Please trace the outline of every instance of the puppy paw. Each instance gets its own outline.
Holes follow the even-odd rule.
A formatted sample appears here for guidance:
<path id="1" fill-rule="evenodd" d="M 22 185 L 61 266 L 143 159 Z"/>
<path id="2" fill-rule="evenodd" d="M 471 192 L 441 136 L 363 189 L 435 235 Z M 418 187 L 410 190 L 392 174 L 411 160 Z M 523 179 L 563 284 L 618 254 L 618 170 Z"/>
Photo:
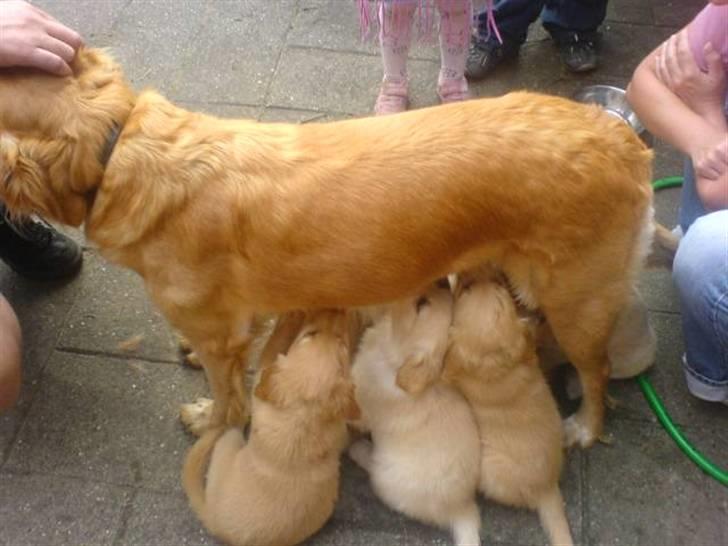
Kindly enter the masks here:
<path id="1" fill-rule="evenodd" d="M 194 403 L 184 404 L 180 406 L 180 419 L 190 433 L 200 437 L 210 425 L 214 403 L 212 399 L 204 398 L 198 398 Z"/>
<path id="2" fill-rule="evenodd" d="M 588 448 L 597 441 L 598 437 L 591 429 L 581 422 L 577 413 L 569 417 L 565 420 L 563 425 L 564 429 L 564 433 L 565 447 L 570 448 L 577 445 L 583 448 Z"/>
<path id="3" fill-rule="evenodd" d="M 361 467 L 369 472 L 371 465 L 373 446 L 371 441 L 364 439 L 360 439 L 351 445 L 348 450 L 348 454 L 351 459 Z"/>

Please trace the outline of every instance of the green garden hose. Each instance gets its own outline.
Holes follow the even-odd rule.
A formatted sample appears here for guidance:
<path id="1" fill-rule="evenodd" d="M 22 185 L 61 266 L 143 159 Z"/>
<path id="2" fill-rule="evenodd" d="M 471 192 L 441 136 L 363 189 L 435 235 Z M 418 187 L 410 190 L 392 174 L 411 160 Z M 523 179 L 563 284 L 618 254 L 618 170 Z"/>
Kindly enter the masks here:
<path id="1" fill-rule="evenodd" d="M 695 448 L 685 437 L 672 420 L 645 374 L 640 374 L 636 379 L 648 403 L 662 425 L 681 450 L 704 472 L 728 488 L 728 472 L 719 468 Z M 655 180 L 652 185 L 655 190 L 673 187 L 682 185 L 683 177 L 669 177 Z"/>

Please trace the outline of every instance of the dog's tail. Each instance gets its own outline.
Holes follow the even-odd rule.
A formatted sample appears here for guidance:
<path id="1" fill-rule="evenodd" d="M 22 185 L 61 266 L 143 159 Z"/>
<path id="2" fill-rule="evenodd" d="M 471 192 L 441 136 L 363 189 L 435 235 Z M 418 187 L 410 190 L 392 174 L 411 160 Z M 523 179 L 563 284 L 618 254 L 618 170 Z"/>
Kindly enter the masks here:
<path id="1" fill-rule="evenodd" d="M 549 537 L 551 546 L 573 546 L 573 541 L 566 516 L 564 502 L 558 484 L 553 489 L 544 495 L 541 499 L 537 507 L 539 517 L 542 525 Z"/>
<path id="2" fill-rule="evenodd" d="M 667 228 L 656 221 L 654 225 L 655 229 L 654 234 L 647 258 L 646 263 L 648 267 L 658 268 L 661 267 L 671 269 L 680 239 Z"/>
<path id="3" fill-rule="evenodd" d="M 225 431 L 224 425 L 210 429 L 204 433 L 190 450 L 187 456 L 183 467 L 182 482 L 190 504 L 200 519 L 204 519 L 205 509 L 206 505 L 205 500 L 205 472 L 210 455 L 217 441 Z"/>
<path id="4" fill-rule="evenodd" d="M 481 522 L 480 513 L 477 505 L 474 501 L 465 507 L 458 515 L 454 517 L 451 524 L 454 541 L 457 546 L 480 546 L 480 532 Z"/>

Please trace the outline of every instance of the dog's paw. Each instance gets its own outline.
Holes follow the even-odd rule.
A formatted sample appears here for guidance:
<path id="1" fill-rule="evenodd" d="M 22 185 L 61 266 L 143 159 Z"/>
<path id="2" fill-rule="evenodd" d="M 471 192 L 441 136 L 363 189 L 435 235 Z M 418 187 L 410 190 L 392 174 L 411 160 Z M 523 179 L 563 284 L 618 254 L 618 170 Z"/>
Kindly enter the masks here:
<path id="1" fill-rule="evenodd" d="M 570 448 L 574 446 L 578 446 L 582 448 L 587 448 L 593 445 L 598 439 L 598 435 L 581 421 L 577 413 L 567 418 L 563 423 L 564 433 L 565 447 Z"/>
<path id="2" fill-rule="evenodd" d="M 202 364 L 197 354 L 194 352 L 189 340 L 182 336 L 178 336 L 178 342 L 180 351 L 182 355 L 182 363 L 192 368 L 197 369 L 202 369 Z"/>
<path id="3" fill-rule="evenodd" d="M 211 421 L 214 403 L 213 399 L 203 398 L 198 398 L 194 403 L 184 404 L 180 406 L 180 419 L 187 429 L 193 434 L 197 436 L 201 436 L 209 426 Z"/>

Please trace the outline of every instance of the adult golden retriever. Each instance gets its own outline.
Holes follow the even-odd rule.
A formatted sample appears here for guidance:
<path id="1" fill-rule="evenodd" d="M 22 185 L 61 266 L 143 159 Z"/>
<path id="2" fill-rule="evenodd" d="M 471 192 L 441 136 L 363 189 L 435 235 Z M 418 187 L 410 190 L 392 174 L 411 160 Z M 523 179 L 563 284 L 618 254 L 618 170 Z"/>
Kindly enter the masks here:
<path id="1" fill-rule="evenodd" d="M 191 341 L 206 369 L 215 401 L 214 422 L 238 423 L 246 418 L 242 374 L 254 314 L 306 308 L 365 306 L 415 295 L 437 278 L 490 260 L 504 271 L 521 301 L 542 310 L 562 348 L 578 370 L 585 396 L 581 407 L 568 423 L 568 442 L 589 445 L 601 434 L 603 401 L 609 366 L 605 347 L 618 312 L 626 305 L 652 236 L 651 154 L 627 126 L 593 106 L 580 105 L 564 99 L 525 92 L 409 112 L 395 116 L 306 125 L 266 124 L 245 120 L 225 120 L 180 109 L 153 91 L 134 94 L 116 63 L 104 51 L 81 49 L 69 78 L 57 78 L 30 71 L 9 71 L 0 78 L 0 197 L 13 213 L 37 213 L 70 225 L 85 223 L 86 234 L 108 259 L 136 270 L 145 280 L 148 291 L 167 319 Z M 117 144 L 112 147 L 115 128 L 121 129 Z"/>

